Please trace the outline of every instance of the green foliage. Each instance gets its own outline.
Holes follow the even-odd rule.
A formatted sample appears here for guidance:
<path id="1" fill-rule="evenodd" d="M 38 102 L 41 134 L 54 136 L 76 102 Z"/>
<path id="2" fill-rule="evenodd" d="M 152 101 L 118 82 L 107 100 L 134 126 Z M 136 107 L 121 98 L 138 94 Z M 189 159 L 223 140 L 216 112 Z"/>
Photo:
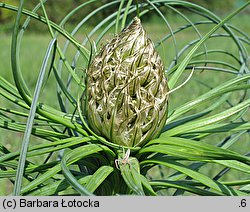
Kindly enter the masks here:
<path id="1" fill-rule="evenodd" d="M 86 14 L 80 23 L 74 27 L 72 31 L 67 31 L 64 27 L 87 8 L 95 5 L 101 1 L 90 0 L 67 12 L 60 23 L 55 23 L 48 12 L 52 7 L 47 7 L 49 2 L 42 1 L 31 11 L 21 0 L 19 7 L 8 4 L 0 3 L 0 8 L 14 11 L 16 16 L 11 45 L 11 62 L 14 84 L 0 75 L 0 95 L 9 102 L 10 107 L 0 106 L 0 128 L 24 133 L 21 150 L 12 151 L 7 145 L 0 144 L 0 179 L 8 179 L 14 185 L 13 194 L 18 195 L 120 195 L 124 194 L 143 195 L 187 195 L 191 194 L 204 195 L 249 195 L 250 171 L 249 147 L 240 151 L 232 149 L 236 144 L 241 146 L 244 142 L 249 146 L 249 133 L 250 127 L 248 111 L 250 106 L 249 93 L 250 74 L 248 65 L 249 37 L 246 33 L 229 23 L 231 19 L 248 6 L 250 2 L 237 9 L 223 20 L 210 11 L 198 5 L 183 1 L 169 1 L 165 0 L 141 1 L 136 5 L 131 1 L 119 1 L 105 2 Z M 77 70 L 77 66 L 86 70 L 102 44 L 107 38 L 111 29 L 117 34 L 137 13 L 142 21 L 149 13 L 151 17 L 158 16 L 157 22 L 162 23 L 163 34 L 152 35 L 155 46 L 164 59 L 166 74 L 170 90 L 175 89 L 187 72 L 194 69 L 194 74 L 184 89 L 191 86 L 190 95 L 184 96 L 178 91 L 171 93 L 169 102 L 170 106 L 166 123 L 160 136 L 138 147 L 120 146 L 92 132 L 81 110 L 80 102 L 85 89 L 86 72 Z M 34 90 L 27 81 L 21 66 L 23 39 L 30 23 L 31 17 L 33 22 L 46 26 L 51 39 L 44 57 L 40 58 L 41 66 Z M 56 107 L 49 101 L 44 100 L 40 97 L 53 90 L 45 90 L 48 85 L 48 81 L 52 81 L 56 87 L 55 92 L 60 108 Z M 88 31 L 93 19 L 102 16 L 102 20 Z M 171 95 L 178 95 L 176 107 L 171 107 Z M 30 145 L 30 141 L 35 138 L 31 134 L 41 139 L 39 144 Z M 206 75 L 213 76 L 218 80 L 217 84 L 206 79 Z M 239 178 L 230 178 L 234 169 L 241 174 Z M 193 89 L 198 89 L 201 93 L 197 96 L 192 96 Z M 175 14 L 174 20 L 167 16 L 168 12 Z M 204 172 L 209 165 L 213 173 Z M 227 42 L 233 43 L 233 49 L 228 48 Z M 183 8 L 190 9 L 188 13 L 183 13 Z M 168 46 L 172 46 L 173 51 L 169 53 Z M 195 33 L 189 37 L 190 30 Z M 221 40 L 221 46 L 215 41 Z M 52 10 L 55 16 L 57 10 Z M 107 14 L 103 11 L 113 11 Z M 22 29 L 18 26 L 22 22 Z"/>
<path id="2" fill-rule="evenodd" d="M 65 15 L 66 14 L 83 3 L 85 2 L 81 0 L 64 0 L 63 3 L 59 0 L 48 1 L 49 0 L 45 2 L 46 7 L 46 11 L 52 22 L 58 23 L 62 20 Z M 219 1 L 215 0 L 187 0 L 187 2 L 195 3 L 216 12 L 218 14 L 227 13 L 238 7 L 247 0 L 234 0 L 236 1 L 228 0 Z M 78 23 L 94 10 L 110 2 L 109 0 L 98 0 L 100 1 L 95 1 L 88 5 L 83 8 L 85 9 L 80 11 L 82 12 L 76 15 L 72 15 L 67 24 L 74 24 Z M 4 28 L 0 29 L 6 32 L 10 32 L 13 21 L 16 15 L 13 11 L 9 10 L 1 9 L 0 7 L 0 23 L 4 23 Z M 110 14 L 116 11 L 118 7 L 114 5 L 102 10 L 97 14 L 90 20 L 88 22 L 89 25 L 97 25 L 99 22 Z M 33 31 L 46 32 L 46 26 L 39 24 L 36 22 L 31 22 L 29 25 Z M 37 3 L 39 3 L 39 0 L 35 0 L 31 1 L 25 1 L 25 8 L 32 10 Z M 19 0 L 7 0 L 2 2 L 13 5 L 18 6 L 20 2 Z M 165 7 L 159 7 L 162 11 L 169 12 Z M 137 1 L 141 3 L 145 3 L 148 1 L 142 0 Z M 148 21 L 150 16 L 145 16 L 145 19 Z M 186 9 L 181 12 L 185 13 Z M 38 14 L 43 14 L 38 12 Z"/>
<path id="3" fill-rule="evenodd" d="M 218 12 L 223 12 L 221 13 L 227 12 L 233 9 L 239 1 L 223 0 L 225 1 L 208 0 L 210 1 L 204 0 L 187 0 L 188 2 L 192 2 L 204 6 L 202 7 L 209 8 L 211 10 Z M 223 7 L 223 11 L 222 9 Z"/>
<path id="4" fill-rule="evenodd" d="M 48 0 L 44 2 L 46 8 L 46 12 L 50 18 L 50 20 L 56 23 L 60 23 L 64 16 L 75 8 L 84 3 L 84 1 L 78 0 L 64 0 L 63 2 L 60 0 L 56 0 L 50 1 Z M 94 10 L 110 2 L 109 0 L 100 0 L 98 1 L 93 1 L 90 5 L 86 5 L 82 11 L 76 15 L 73 14 L 68 22 L 69 25 L 78 23 Z M 4 28 L 0 31 L 10 32 L 12 25 L 16 15 L 12 10 L 8 10 L 0 8 L 0 23 L 4 23 Z M 118 9 L 115 7 L 108 7 L 108 9 L 103 9 L 90 20 L 88 22 L 89 25 L 95 25 L 111 13 Z M 32 31 L 39 32 L 46 32 L 46 25 L 40 24 L 36 22 L 31 21 L 29 25 Z M 25 1 L 25 8 L 32 10 L 35 6 L 35 5 L 39 3 L 39 0 L 33 1 Z M 2 2 L 8 4 L 18 6 L 20 2 L 19 0 L 9 0 Z M 44 14 L 40 11 L 38 11 L 39 16 Z"/>

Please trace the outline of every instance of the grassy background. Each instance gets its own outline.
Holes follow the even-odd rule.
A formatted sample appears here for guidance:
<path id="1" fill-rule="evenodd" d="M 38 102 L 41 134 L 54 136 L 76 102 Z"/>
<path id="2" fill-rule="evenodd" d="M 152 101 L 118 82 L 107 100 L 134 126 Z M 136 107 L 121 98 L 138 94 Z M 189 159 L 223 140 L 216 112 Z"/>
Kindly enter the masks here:
<path id="1" fill-rule="evenodd" d="M 26 33 L 23 39 L 21 49 L 21 68 L 26 81 L 30 88 L 34 88 L 40 67 L 48 44 L 51 38 L 48 34 L 30 33 Z M 222 82 L 235 76 L 220 72 L 200 71 L 196 71 L 191 80 L 183 87 L 171 95 L 169 102 L 170 110 L 179 106 L 186 102 L 191 100 L 210 89 L 199 84 L 198 80 L 208 83 L 212 86 L 218 85 Z M 10 52 L 11 38 L 11 34 L 0 33 L 0 73 L 4 78 L 13 83 L 13 79 L 11 71 Z M 0 130 L 0 142 L 9 149 L 14 151 L 19 149 L 22 139 L 22 134 L 1 129 Z M 58 105 L 56 99 L 56 85 L 53 75 L 51 75 L 42 93 L 41 99 L 40 101 L 50 105 L 51 106 L 58 108 Z M 151 39 L 155 41 L 159 39 L 166 34 L 166 29 L 163 30 L 156 17 L 144 24 L 143 24 Z M 174 49 L 170 42 L 159 46 L 159 52 L 163 59 L 166 66 L 168 66 L 174 55 Z M 243 14 L 232 19 L 232 23 L 242 29 L 247 33 L 250 33 L 249 16 Z M 186 32 L 177 37 L 178 48 L 180 48 L 189 40 L 193 39 L 198 36 L 191 31 L 186 31 Z M 232 42 L 222 42 L 218 39 L 211 44 L 208 43 L 209 47 L 220 47 L 233 52 L 236 48 Z M 247 149 L 250 149 L 250 143 L 246 141 L 247 137 L 243 137 L 240 142 L 230 148 L 242 153 Z M 5 195 L 10 193 L 12 187 L 8 180 L 0 180 L 0 195 Z M 216 168 L 207 166 L 204 166 L 201 171 L 212 177 L 221 170 L 221 167 Z M 206 139 L 206 142 L 213 144 L 217 144 L 221 135 L 213 135 Z M 16 109 L 10 103 L 0 96 L 0 106 Z M 237 172 L 233 171 L 229 177 L 230 179 L 222 179 L 225 180 L 232 180 L 246 177 L 242 173 L 239 177 Z M 169 17 L 169 20 L 172 25 L 176 25 L 176 26 L 182 22 L 174 17 Z M 79 61 L 77 65 L 77 72 L 83 72 L 82 67 Z M 31 145 L 42 141 L 34 137 L 31 141 Z M 74 52 L 73 47 L 68 53 L 67 58 L 71 58 Z M 232 101 L 238 98 L 239 92 L 231 96 Z M 81 39 L 81 33 L 86 33 L 82 31 L 75 37 L 80 41 Z M 201 29 L 203 35 L 210 29 Z M 110 38 L 106 37 L 101 44 L 102 45 Z M 182 80 L 186 78 L 190 72 L 187 71 Z M 59 42 L 63 45 L 64 39 L 60 38 Z M 221 109 L 228 107 L 226 104 L 221 106 Z M 112 29 L 109 34 L 109 37 L 113 35 Z M 210 103 L 207 103 L 204 108 L 208 107 Z"/>

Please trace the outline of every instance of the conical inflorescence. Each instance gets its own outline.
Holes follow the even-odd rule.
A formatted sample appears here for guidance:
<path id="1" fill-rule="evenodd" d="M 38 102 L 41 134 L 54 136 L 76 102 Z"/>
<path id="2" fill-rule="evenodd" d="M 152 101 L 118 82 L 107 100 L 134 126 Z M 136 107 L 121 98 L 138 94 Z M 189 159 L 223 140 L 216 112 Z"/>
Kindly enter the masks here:
<path id="1" fill-rule="evenodd" d="M 158 136 L 165 123 L 167 115 L 168 95 L 168 88 L 167 81 L 164 74 L 164 68 L 161 59 L 155 50 L 153 43 L 147 36 L 142 26 L 139 18 L 135 18 L 133 23 L 123 30 L 112 40 L 103 47 L 98 55 L 94 58 L 87 71 L 86 96 L 86 102 L 85 107 L 88 124 L 95 133 L 106 138 L 107 140 L 116 144 L 131 147 L 141 146 L 146 142 Z"/>

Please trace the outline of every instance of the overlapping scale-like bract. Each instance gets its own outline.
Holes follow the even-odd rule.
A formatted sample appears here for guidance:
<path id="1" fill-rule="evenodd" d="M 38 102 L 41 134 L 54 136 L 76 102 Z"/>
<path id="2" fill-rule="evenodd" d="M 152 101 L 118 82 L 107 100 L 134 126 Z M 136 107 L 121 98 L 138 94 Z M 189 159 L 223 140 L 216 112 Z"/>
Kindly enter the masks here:
<path id="1" fill-rule="evenodd" d="M 139 18 L 135 18 L 133 23 L 126 28 L 112 40 L 103 47 L 100 52 L 94 59 L 87 71 L 86 98 L 87 102 L 86 107 L 88 124 L 95 133 L 104 137 L 111 142 L 121 145 L 131 147 L 141 146 L 146 142 L 158 136 L 165 123 L 167 114 L 167 110 L 168 90 L 167 81 L 164 75 L 164 70 L 162 62 L 154 47 L 153 43 L 147 36 L 142 26 Z"/>

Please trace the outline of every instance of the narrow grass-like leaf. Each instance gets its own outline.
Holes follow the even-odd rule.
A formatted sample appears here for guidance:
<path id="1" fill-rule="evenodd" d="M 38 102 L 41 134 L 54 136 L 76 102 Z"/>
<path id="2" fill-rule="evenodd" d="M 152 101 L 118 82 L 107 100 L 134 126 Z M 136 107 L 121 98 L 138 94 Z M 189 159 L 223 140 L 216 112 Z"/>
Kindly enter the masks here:
<path id="1" fill-rule="evenodd" d="M 199 129 L 194 129 L 187 132 L 186 132 L 187 134 L 196 133 L 212 133 L 229 132 L 237 132 L 246 130 L 250 129 L 250 123 L 248 122 L 239 122 L 237 123 L 233 123 L 217 124 L 213 124 L 208 126 L 197 128 Z"/>
<path id="2" fill-rule="evenodd" d="M 231 169 L 232 169 L 242 172 L 249 174 L 250 174 L 250 165 L 247 165 L 241 162 L 233 160 L 214 160 L 212 161 L 218 164 L 222 165 Z"/>
<path id="3" fill-rule="evenodd" d="M 182 134 L 187 132 L 188 131 L 200 128 L 202 126 L 204 131 L 206 126 L 222 121 L 227 118 L 228 118 L 249 107 L 250 105 L 250 99 L 249 99 L 229 109 L 214 115 L 198 120 L 194 121 L 191 123 L 187 123 L 174 128 L 169 130 L 165 132 L 166 135 L 171 136 Z"/>
<path id="4" fill-rule="evenodd" d="M 177 107 L 168 119 L 167 118 L 167 123 L 168 123 L 185 113 L 205 103 L 210 100 L 223 94 L 227 92 L 234 91 L 239 89 L 239 87 L 237 87 L 238 84 L 243 83 L 250 79 L 250 74 L 245 74 L 247 75 L 240 76 L 221 84 L 215 88 L 214 88 L 208 92 L 193 100 L 184 104 L 178 108 Z"/>
<path id="5" fill-rule="evenodd" d="M 14 86 L 9 82 L 1 76 L 0 77 L 0 88 L 1 88 L 9 93 L 18 99 L 22 100 L 21 99 L 21 97 L 19 93 L 18 92 L 18 91 L 15 86 Z"/>
<path id="6" fill-rule="evenodd" d="M 178 68 L 173 75 L 169 81 L 169 85 L 170 89 L 173 89 L 174 86 L 181 75 L 192 58 L 192 57 L 196 51 L 213 33 L 234 16 L 250 4 L 250 2 L 248 2 L 236 10 L 219 23 L 206 34 L 193 48 L 188 54 L 185 58 L 181 63 Z"/>
<path id="7" fill-rule="evenodd" d="M 66 138 L 68 137 L 67 135 L 44 129 L 36 127 L 33 127 L 31 133 L 36 136 L 42 138 L 47 138 L 47 140 L 54 140 Z M 0 127 L 10 130 L 18 132 L 24 132 L 26 128 L 24 124 L 14 123 L 10 121 L 0 120 Z"/>
<path id="8" fill-rule="evenodd" d="M 55 161 L 47 164 L 43 164 L 39 166 L 34 165 L 30 164 L 25 168 L 23 176 L 28 174 L 33 173 L 41 172 L 42 173 L 56 166 L 59 162 Z M 12 164 L 17 162 L 15 161 L 9 161 L 11 162 L 7 162 L 7 164 L 9 163 L 13 163 L 6 166 L 9 168 L 15 168 L 14 170 L 10 170 L 0 171 L 0 178 L 8 178 L 15 177 L 17 173 L 17 163 L 16 166 L 12 166 L 15 164 Z M 0 163 L 4 166 L 6 164 L 4 163 Z M 12 167 L 9 166 L 11 165 Z"/>
<path id="9" fill-rule="evenodd" d="M 76 100 L 74 98 L 68 91 L 62 80 L 57 72 L 57 70 L 55 66 L 53 68 L 53 72 L 57 81 L 58 85 L 63 93 L 69 101 L 73 106 L 76 106 Z M 58 94 L 59 96 L 59 93 Z"/>
<path id="10" fill-rule="evenodd" d="M 27 157 L 36 156 L 40 154 L 51 152 L 55 147 L 58 151 L 60 149 L 68 148 L 71 146 L 82 143 L 91 141 L 91 140 L 95 138 L 87 137 L 83 138 L 79 137 L 70 137 L 72 138 L 68 138 L 55 141 L 48 144 L 42 144 L 33 146 L 28 149 L 28 152 Z M 7 160 L 12 159 L 13 159 L 18 156 L 19 156 L 20 152 L 21 151 L 16 151 L 18 152 L 11 152 L 7 154 L 3 155 L 0 156 L 0 163 Z"/>
<path id="11" fill-rule="evenodd" d="M 109 175 L 113 172 L 114 168 L 109 166 L 103 166 L 99 168 L 92 176 L 86 185 L 85 188 L 89 191 L 93 193 L 103 182 Z"/>
<path id="12" fill-rule="evenodd" d="M 80 184 L 70 171 L 68 167 L 68 165 L 69 165 L 87 156 L 95 153 L 100 151 L 104 151 L 108 153 L 111 159 L 114 153 L 106 147 L 101 145 L 99 145 L 89 144 L 82 147 L 77 148 L 71 151 L 70 151 L 63 156 L 61 163 L 63 173 L 66 178 L 69 182 L 80 194 L 85 195 L 93 195 L 93 194 Z"/>
<path id="13" fill-rule="evenodd" d="M 241 188 L 240 190 L 246 192 L 249 196 L 250 192 L 250 182 L 249 184 Z"/>
<path id="14" fill-rule="evenodd" d="M 26 113 L 11 109 L 2 107 L 0 107 L 0 111 L 3 111 L 20 117 L 26 117 L 26 119 L 29 115 Z M 36 115 L 35 118 L 37 120 L 48 121 L 46 118 Z"/>
<path id="15" fill-rule="evenodd" d="M 173 34 L 173 30 L 169 23 L 162 12 L 160 11 L 156 5 L 154 5 L 154 3 L 148 0 L 147 0 L 148 4 L 152 6 L 153 8 L 162 19 L 166 25 L 167 28 L 169 29 L 171 37 L 173 40 L 173 44 L 175 52 L 176 57 L 175 55 L 176 59 L 177 57 L 178 52 L 176 38 L 174 32 Z"/>
<path id="16" fill-rule="evenodd" d="M 157 196 L 157 193 L 155 192 L 147 178 L 142 175 L 141 176 L 141 182 L 143 186 L 145 194 L 148 195 L 153 196 Z"/>
<path id="17" fill-rule="evenodd" d="M 34 150 L 30 152 L 29 151 L 27 156 L 29 157 L 41 155 L 52 152 L 54 152 L 68 148 L 76 146 L 80 144 L 82 144 L 91 141 L 96 140 L 93 138 L 87 137 L 83 138 L 79 137 L 72 137 L 71 141 L 69 143 L 68 141 L 64 144 L 59 145 L 51 148 L 46 148 L 46 146 L 43 146 L 43 149 L 39 150 L 35 150 L 33 149 Z M 47 147 L 49 146 L 53 146 L 51 145 L 47 145 Z M 54 144 L 54 143 L 55 142 L 51 143 Z"/>
<path id="18" fill-rule="evenodd" d="M 189 192 L 193 194 L 204 196 L 222 196 L 222 194 L 218 192 L 214 192 L 199 188 L 196 187 L 190 183 L 192 185 L 189 185 L 187 181 L 176 181 L 158 180 L 153 180 L 155 181 L 151 181 L 150 184 L 155 190 L 159 191 L 171 188 L 181 189 L 181 190 Z"/>
<path id="19" fill-rule="evenodd" d="M 60 164 L 57 165 L 49 169 L 48 171 L 41 175 L 37 178 L 31 182 L 27 185 L 22 188 L 21 193 L 22 194 L 23 194 L 32 190 L 37 186 L 43 183 L 47 180 L 54 176 L 55 175 L 60 171 L 61 171 L 61 167 Z"/>
<path id="20" fill-rule="evenodd" d="M 82 195 L 91 196 L 94 194 L 90 192 L 90 191 L 86 189 L 86 187 L 79 183 L 75 177 L 73 175 L 68 168 L 66 164 L 67 163 L 65 157 L 63 157 L 61 163 L 61 165 L 62 171 L 65 177 L 71 186 L 78 192 Z"/>
<path id="21" fill-rule="evenodd" d="M 81 87 L 81 81 L 80 79 L 72 69 L 68 62 L 67 61 L 66 57 L 65 56 L 59 46 L 57 46 L 57 49 L 60 56 L 62 60 L 65 64 L 71 75 L 80 87 Z M 53 39 L 55 39 L 55 35 L 53 31 L 52 30 L 52 25 L 50 24 L 50 20 L 49 20 L 44 6 L 41 0 L 40 1 L 44 15 L 46 22 L 47 25 L 49 29 L 51 35 Z M 86 49 L 86 52 L 88 53 L 82 52 L 85 57 L 87 58 L 89 57 L 89 53 Z"/>
<path id="22" fill-rule="evenodd" d="M 161 183 L 162 181 L 156 181 L 158 180 L 154 181 L 153 180 L 152 184 L 157 186 L 156 188 L 158 187 L 158 183 L 160 184 L 159 188 L 164 189 L 164 186 L 174 187 L 175 189 L 175 184 L 177 184 L 179 186 L 183 186 L 182 188 L 180 187 L 176 187 L 178 192 L 175 192 L 174 196 L 184 194 L 185 191 L 192 191 L 194 187 L 195 188 L 194 191 L 196 190 L 199 192 L 195 194 L 205 196 L 220 196 L 222 195 L 217 192 L 212 192 L 204 189 L 196 188 L 198 187 L 202 187 L 203 185 L 202 183 L 196 182 L 189 180 L 182 180 L 174 181 L 176 182 L 165 180 L 167 181 L 163 181 L 163 183 L 164 184 L 166 183 L 171 185 L 163 185 L 161 187 Z M 249 184 L 250 180 L 238 180 L 240 181 L 235 181 L 226 182 L 224 181 L 220 183 L 227 186 L 236 186 Z M 243 191 L 238 194 L 242 195 L 247 195 L 247 192 L 242 190 Z M 189 189 L 186 189 L 187 188 Z"/>
<path id="23" fill-rule="evenodd" d="M 192 170 L 186 167 L 182 164 L 174 161 L 168 160 L 146 160 L 140 163 L 143 165 L 148 164 L 154 163 L 152 164 L 160 164 L 167 167 L 172 168 L 181 172 L 185 174 L 195 180 L 212 189 L 218 192 L 222 195 L 230 195 L 228 196 L 235 195 L 243 195 L 243 193 L 231 188 L 224 185 L 217 181 L 215 181 L 208 177 L 198 172 Z"/>
<path id="24" fill-rule="evenodd" d="M 122 162 L 118 162 L 120 165 L 119 165 L 121 172 L 122 176 L 124 180 L 128 186 L 133 192 L 134 193 L 138 195 L 145 195 L 142 187 L 142 183 L 141 179 L 139 163 L 137 159 L 133 157 L 129 157 L 129 161 L 125 164 L 121 164 L 120 163 Z M 119 160 L 121 160 L 120 158 Z"/>
<path id="25" fill-rule="evenodd" d="M 128 14 L 128 12 L 133 1 L 134 0 L 128 0 L 126 8 L 124 12 L 124 14 L 121 25 L 121 29 L 123 29 L 125 27 L 126 21 Z"/>
<path id="26" fill-rule="evenodd" d="M 203 142 L 195 141 L 194 140 L 175 137 L 167 137 L 164 132 L 160 137 L 160 138 L 150 141 L 145 148 L 143 148 L 139 151 L 139 155 L 144 153 L 149 152 L 155 153 L 156 152 L 187 159 L 188 160 L 194 160 L 203 161 L 217 159 L 226 160 L 224 159 L 231 160 L 237 160 L 250 165 L 250 158 L 239 154 L 235 152 L 217 147 L 211 145 Z"/>
<path id="27" fill-rule="evenodd" d="M 63 29 L 59 26 L 51 21 L 49 21 L 50 24 L 52 28 L 56 30 L 61 34 L 71 41 L 72 44 L 74 45 L 81 51 L 82 55 L 85 55 L 87 59 L 89 54 L 88 50 L 77 42 L 72 36 L 68 34 L 68 32 Z M 36 19 L 37 20 L 43 22 L 41 23 L 46 23 L 46 18 L 43 17 L 33 12 L 24 9 L 23 11 L 22 9 L 22 13 Z M 22 96 L 25 100 L 30 101 L 28 97 L 25 92 L 25 89 L 23 89 L 28 86 L 26 86 L 24 87 L 25 83 L 23 80 L 23 84 L 19 86 L 18 86 L 20 91 L 22 92 L 23 91 Z M 4 7 L 4 8 L 16 11 L 18 11 L 18 8 L 15 6 L 7 4 L 0 3 L 0 7 Z M 71 73 L 74 77 L 75 75 L 75 79 L 79 82 L 77 74 L 76 76 L 73 71 Z M 69 64 L 65 63 L 68 69 L 68 70 L 72 70 L 70 66 Z M 63 54 L 61 54 L 62 59 L 66 61 L 66 57 L 63 56 Z M 18 67 L 20 66 L 16 66 L 13 62 L 13 68 Z M 19 79 L 23 78 L 21 77 L 23 76 L 19 75 Z M 16 45 L 16 42 L 13 42 L 13 45 Z M 13 50 L 13 54 L 14 56 L 14 52 Z M 27 91 L 29 90 L 27 89 L 26 89 Z M 23 96 L 24 93 L 25 96 Z M 61 51 L 60 53 L 62 53 Z M 18 20 L 19 22 L 19 19 Z"/>
<path id="28" fill-rule="evenodd" d="M 23 8 L 24 0 L 20 0 L 20 2 L 19 6 L 17 10 L 17 14 L 14 28 L 12 36 L 11 49 L 11 59 L 12 71 L 15 83 L 20 94 L 24 101 L 30 101 L 30 93 L 24 80 L 21 73 L 20 68 L 19 54 L 20 50 L 20 42 L 18 42 L 18 39 L 19 25 L 22 13 Z"/>
<path id="29" fill-rule="evenodd" d="M 121 12 L 122 9 L 125 1 L 123 0 L 120 2 L 120 3 L 117 15 L 116 18 L 117 16 L 116 21 L 115 30 L 115 34 L 118 34 L 119 28 L 118 30 L 119 24 L 119 23 Z"/>
<path id="30" fill-rule="evenodd" d="M 17 172 L 16 179 L 14 187 L 14 191 L 13 194 L 15 195 L 19 195 L 21 190 L 23 175 L 25 166 L 25 162 L 29 143 L 30 138 L 32 130 L 33 123 L 36 112 L 37 105 L 40 92 L 44 78 L 45 73 L 47 64 L 51 53 L 53 50 L 56 44 L 56 40 L 52 40 L 47 50 L 46 55 L 41 68 L 34 94 L 34 98 L 32 102 L 28 119 L 24 136 L 21 149 L 19 161 L 19 164 L 17 168 Z"/>
<path id="31" fill-rule="evenodd" d="M 108 154 L 109 152 L 110 157 L 112 157 L 112 151 L 111 151 L 107 148 L 103 146 L 97 145 L 91 144 L 93 145 L 86 145 L 78 148 L 73 151 L 69 152 L 66 156 L 68 157 L 66 158 L 67 164 L 71 164 L 77 161 L 82 158 L 94 153 L 97 151 L 99 151 L 106 150 Z M 25 193 L 30 191 L 40 184 L 43 184 L 44 182 L 52 177 L 60 171 L 61 171 L 61 164 L 58 164 L 31 182 L 22 189 L 21 193 Z"/>
<path id="32" fill-rule="evenodd" d="M 28 193 L 26 193 L 30 196 L 48 196 L 61 194 L 59 193 L 62 191 L 68 190 L 66 189 L 70 187 L 70 185 L 65 178 L 64 180 L 59 180 L 50 184 L 44 186 Z M 84 185 L 90 180 L 91 176 L 92 175 L 88 175 L 88 176 L 77 177 L 77 178 L 79 182 L 80 183 Z"/>

